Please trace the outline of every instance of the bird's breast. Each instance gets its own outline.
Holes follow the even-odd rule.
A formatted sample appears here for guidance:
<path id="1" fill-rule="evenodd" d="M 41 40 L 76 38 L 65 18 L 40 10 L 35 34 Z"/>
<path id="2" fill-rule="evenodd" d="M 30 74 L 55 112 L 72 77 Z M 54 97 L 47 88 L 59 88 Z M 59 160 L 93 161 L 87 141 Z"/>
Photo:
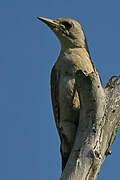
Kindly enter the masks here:
<path id="1" fill-rule="evenodd" d="M 91 62 L 90 58 L 87 51 L 83 48 L 78 48 L 76 49 L 70 49 L 69 51 L 69 49 L 65 52 L 60 54 L 60 56 L 58 60 L 58 63 L 60 67 L 58 68 L 62 71 L 61 72 L 65 73 L 72 74 L 72 75 L 76 73 L 77 70 L 81 70 L 86 73 L 90 73 L 94 71 L 93 66 Z"/>
<path id="2" fill-rule="evenodd" d="M 76 122 L 78 113 L 80 107 L 80 103 L 77 91 L 75 89 L 75 80 L 74 76 L 70 75 L 61 75 L 59 85 L 59 102 L 60 114 L 60 118 L 61 122 L 66 121 Z"/>
<path id="3" fill-rule="evenodd" d="M 71 75 L 61 75 L 60 79 L 59 88 L 59 95 L 62 102 L 66 101 L 66 99 L 68 103 L 71 103 L 73 96 L 75 84 L 75 80 L 73 76 Z"/>

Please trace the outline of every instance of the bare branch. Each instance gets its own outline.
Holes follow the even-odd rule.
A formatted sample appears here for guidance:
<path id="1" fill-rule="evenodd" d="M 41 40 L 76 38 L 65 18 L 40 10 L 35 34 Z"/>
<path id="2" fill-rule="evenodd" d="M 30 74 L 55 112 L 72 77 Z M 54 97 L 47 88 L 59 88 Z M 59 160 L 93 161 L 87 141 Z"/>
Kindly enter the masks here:
<path id="1" fill-rule="evenodd" d="M 107 155 L 111 154 L 110 148 L 115 139 L 117 130 L 120 120 L 120 79 L 118 78 L 114 81 L 109 82 L 105 89 L 102 87 L 98 72 L 96 72 L 86 75 L 81 71 L 76 72 L 76 86 L 78 91 L 81 104 L 79 124 L 76 137 L 72 151 L 66 166 L 61 177 L 61 180 L 96 180 L 100 170 L 101 166 L 105 159 Z"/>

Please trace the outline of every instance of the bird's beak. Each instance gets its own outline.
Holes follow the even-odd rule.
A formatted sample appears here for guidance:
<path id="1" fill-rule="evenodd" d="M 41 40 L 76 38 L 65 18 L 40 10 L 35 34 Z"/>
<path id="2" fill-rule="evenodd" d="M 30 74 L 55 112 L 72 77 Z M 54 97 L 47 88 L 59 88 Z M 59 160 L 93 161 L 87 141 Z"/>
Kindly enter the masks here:
<path id="1" fill-rule="evenodd" d="M 50 19 L 41 17 L 37 17 L 38 19 L 48 25 L 51 29 L 54 28 L 58 28 L 60 26 L 59 23 L 56 22 Z"/>

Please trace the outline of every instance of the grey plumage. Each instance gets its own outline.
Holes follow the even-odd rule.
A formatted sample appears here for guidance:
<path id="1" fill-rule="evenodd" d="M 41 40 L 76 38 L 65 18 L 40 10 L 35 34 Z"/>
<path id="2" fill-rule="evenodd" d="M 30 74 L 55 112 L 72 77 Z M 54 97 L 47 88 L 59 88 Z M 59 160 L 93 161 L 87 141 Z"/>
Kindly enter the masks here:
<path id="1" fill-rule="evenodd" d="M 75 74 L 77 70 L 81 70 L 86 74 L 88 74 L 94 71 L 94 69 L 93 65 L 91 61 L 85 36 L 82 29 L 81 25 L 73 19 L 63 18 L 58 19 L 55 21 L 48 19 L 40 17 L 37 18 L 42 21 L 48 25 L 56 35 L 60 41 L 61 45 L 61 51 L 57 61 L 56 62 L 52 70 L 51 75 L 51 93 L 53 109 L 56 125 L 60 137 L 61 143 L 62 166 L 62 169 L 64 169 L 71 151 L 74 142 L 78 124 L 79 120 L 80 101 L 78 95 L 76 88 L 75 81 Z"/>

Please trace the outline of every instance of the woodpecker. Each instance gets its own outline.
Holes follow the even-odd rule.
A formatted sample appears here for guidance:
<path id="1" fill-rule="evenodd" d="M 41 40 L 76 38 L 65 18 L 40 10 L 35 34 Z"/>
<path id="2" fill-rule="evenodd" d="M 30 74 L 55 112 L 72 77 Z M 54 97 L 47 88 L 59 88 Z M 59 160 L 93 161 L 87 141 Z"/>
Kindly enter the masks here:
<path id="1" fill-rule="evenodd" d="M 39 17 L 38 18 L 38 19 L 46 24 L 55 34 L 59 40 L 61 45 L 61 49 L 60 54 L 55 64 L 52 69 L 51 74 L 51 96 L 54 115 L 55 120 L 57 129 L 59 134 L 61 143 L 60 147 L 62 159 L 62 170 L 64 170 L 73 146 L 76 134 L 79 121 L 80 111 L 80 101 L 76 87 L 75 83 L 75 75 L 78 70 L 82 70 L 83 73 L 88 74 L 92 72 L 94 72 L 94 66 L 91 60 L 85 35 L 80 24 L 76 21 L 72 19 L 66 18 L 60 18 L 56 20 L 52 20 L 47 18 Z"/>

